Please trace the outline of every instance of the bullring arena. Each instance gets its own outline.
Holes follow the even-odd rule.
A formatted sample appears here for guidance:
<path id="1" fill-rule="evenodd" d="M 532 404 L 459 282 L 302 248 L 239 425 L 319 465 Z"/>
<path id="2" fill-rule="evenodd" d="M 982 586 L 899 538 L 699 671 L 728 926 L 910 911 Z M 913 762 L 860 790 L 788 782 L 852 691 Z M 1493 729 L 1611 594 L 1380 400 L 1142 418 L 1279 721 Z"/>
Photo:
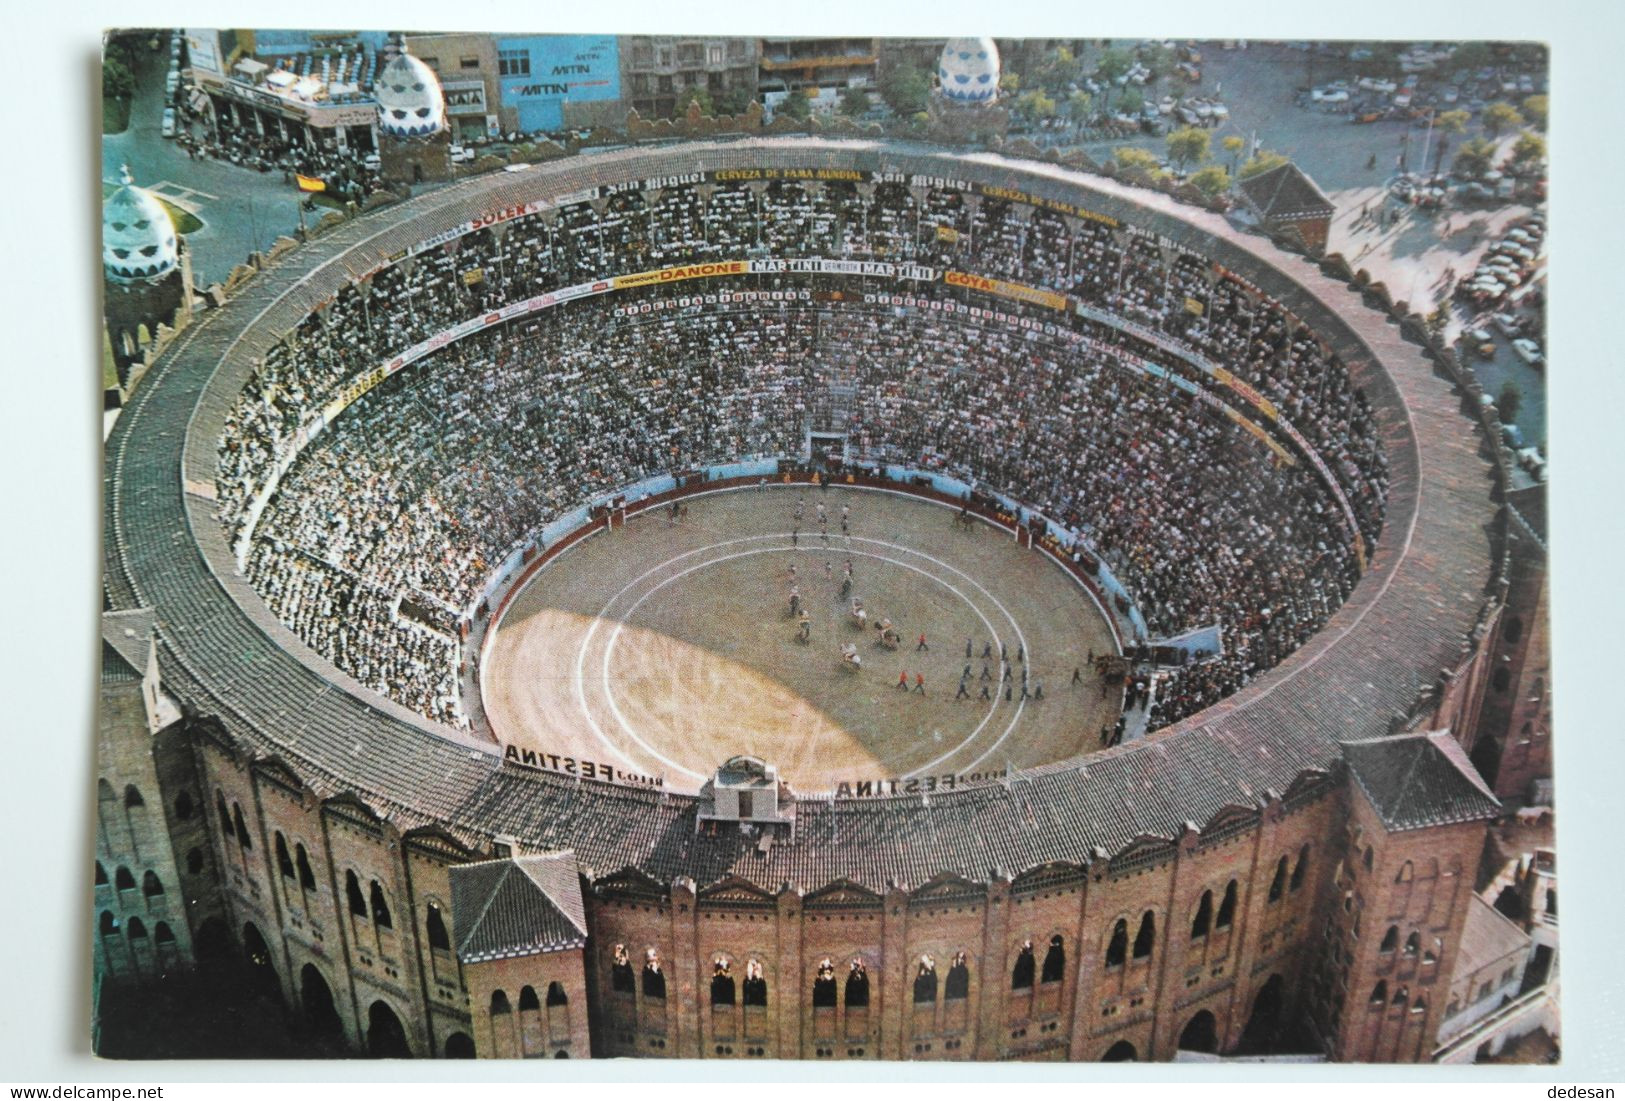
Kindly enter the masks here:
<path id="1" fill-rule="evenodd" d="M 1281 1051 L 1290 1041 L 1336 1059 L 1430 1059 L 1493 799 L 1446 731 L 1470 727 L 1504 590 L 1491 465 L 1450 381 L 1353 289 L 1213 214 L 1059 166 L 882 142 L 766 139 L 614 151 L 468 180 L 349 221 L 288 253 L 182 334 L 135 391 L 107 443 L 106 639 L 144 691 L 132 713 L 152 751 L 176 853 L 158 872 L 199 901 L 167 951 L 236 945 L 316 1027 L 377 1054 L 1097 1060 Z M 1362 913 L 1431 947 L 1401 961 L 1359 933 Z"/>

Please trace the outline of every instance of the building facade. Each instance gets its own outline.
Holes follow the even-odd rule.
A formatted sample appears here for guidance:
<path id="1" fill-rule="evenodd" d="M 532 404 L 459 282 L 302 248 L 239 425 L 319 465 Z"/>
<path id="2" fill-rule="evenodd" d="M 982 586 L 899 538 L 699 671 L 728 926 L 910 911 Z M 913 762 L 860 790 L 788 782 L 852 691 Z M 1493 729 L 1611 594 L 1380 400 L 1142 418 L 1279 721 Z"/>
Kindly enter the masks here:
<path id="1" fill-rule="evenodd" d="M 710 97 L 714 105 L 755 98 L 758 90 L 757 68 L 760 55 L 759 40 L 746 38 L 651 36 L 623 36 L 620 40 L 622 83 L 626 105 L 646 118 L 671 118 L 677 113 L 677 103 L 690 90 L 701 89 Z"/>

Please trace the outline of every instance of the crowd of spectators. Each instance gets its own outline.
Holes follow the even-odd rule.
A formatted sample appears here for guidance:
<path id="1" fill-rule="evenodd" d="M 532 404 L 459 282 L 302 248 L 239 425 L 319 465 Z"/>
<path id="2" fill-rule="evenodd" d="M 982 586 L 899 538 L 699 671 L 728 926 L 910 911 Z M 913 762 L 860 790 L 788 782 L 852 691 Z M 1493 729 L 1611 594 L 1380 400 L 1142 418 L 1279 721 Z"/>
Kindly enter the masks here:
<path id="1" fill-rule="evenodd" d="M 1220 623 L 1222 653 L 1160 676 L 1148 711 L 1152 726 L 1174 722 L 1233 692 L 1299 646 L 1345 598 L 1359 572 L 1344 514 L 1308 463 L 1283 461 L 1217 409 L 1139 369 L 1112 348 L 1180 370 L 1173 356 L 1121 328 L 1001 303 L 999 309 L 1043 316 L 1050 328 L 999 324 L 962 307 L 993 300 L 925 286 L 783 276 L 705 284 L 703 301 L 663 287 L 584 300 L 462 340 L 383 383 L 304 449 L 251 534 L 248 576 L 275 612 L 321 653 L 375 689 L 441 722 L 464 722 L 457 697 L 458 629 L 491 570 L 552 518 L 647 475 L 743 457 L 799 454 L 810 415 L 835 419 L 866 459 L 929 465 L 1007 493 L 1077 533 L 1135 595 L 1153 638 Z M 691 261 L 759 256 L 907 260 L 1062 290 L 1227 368 L 1262 393 L 1325 456 L 1367 542 L 1380 531 L 1387 473 L 1371 412 L 1340 363 L 1277 306 L 1186 252 L 1167 253 L 1143 238 L 1006 202 L 937 189 L 773 183 L 765 186 L 683 186 L 518 219 L 405 259 L 340 293 L 267 354 L 231 415 L 220 444 L 219 515 L 233 541 L 247 535 L 250 507 L 313 415 L 350 380 L 414 343 L 497 304 L 597 277 Z M 950 308 L 896 305 L 902 289 Z"/>

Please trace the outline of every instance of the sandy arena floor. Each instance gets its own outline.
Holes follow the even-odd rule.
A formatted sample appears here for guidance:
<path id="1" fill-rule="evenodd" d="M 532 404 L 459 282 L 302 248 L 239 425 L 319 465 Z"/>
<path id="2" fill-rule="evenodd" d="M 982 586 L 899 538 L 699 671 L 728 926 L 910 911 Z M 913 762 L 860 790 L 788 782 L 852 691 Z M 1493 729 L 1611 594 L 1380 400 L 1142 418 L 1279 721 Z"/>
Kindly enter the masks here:
<path id="1" fill-rule="evenodd" d="M 482 701 L 493 731 L 504 745 L 616 767 L 616 773 L 660 778 L 673 790 L 694 791 L 729 756 L 749 752 L 774 764 L 799 794 L 817 796 L 863 780 L 990 773 L 1055 761 L 1097 746 L 1100 727 L 1118 715 L 1118 692 L 1105 694 L 1086 657 L 1115 650 L 1109 626 L 1094 600 L 1053 562 L 984 524 L 958 530 L 950 509 L 898 493 L 780 486 L 691 497 L 687 518 L 674 524 L 659 510 L 574 546 L 531 577 L 487 637 L 480 673 Z M 872 626 L 860 629 L 838 594 L 847 561 Z M 802 643 L 788 607 L 794 583 L 811 617 L 810 641 Z M 904 638 L 898 650 L 882 648 L 872 623 L 889 616 Z M 856 643 L 863 667 L 853 672 L 841 660 L 840 645 Z M 1001 691 L 1001 645 L 1011 659 L 1010 702 Z M 797 497 L 805 500 L 798 547 L 791 547 Z M 816 504 L 828 508 L 828 541 L 821 540 Z M 841 506 L 850 505 L 850 541 L 840 535 Z M 1042 700 L 1020 698 L 1025 668 L 1030 692 L 1043 688 Z M 967 663 L 969 700 L 954 698 Z M 924 694 L 912 690 L 916 672 L 924 676 Z M 908 674 L 909 691 L 897 689 L 899 673 Z M 923 632 L 930 650 L 916 649 Z"/>

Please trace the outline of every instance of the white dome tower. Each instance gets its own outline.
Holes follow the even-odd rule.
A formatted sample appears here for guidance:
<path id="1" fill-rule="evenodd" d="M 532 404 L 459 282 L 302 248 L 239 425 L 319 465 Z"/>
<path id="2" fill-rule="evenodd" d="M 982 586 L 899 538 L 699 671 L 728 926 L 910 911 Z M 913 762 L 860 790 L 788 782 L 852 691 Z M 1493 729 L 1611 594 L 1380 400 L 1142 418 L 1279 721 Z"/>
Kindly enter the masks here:
<path id="1" fill-rule="evenodd" d="M 939 56 L 937 74 L 940 96 L 949 103 L 980 106 L 993 103 L 998 98 L 1000 75 L 1000 55 L 992 37 L 956 38 L 948 40 Z"/>
<path id="2" fill-rule="evenodd" d="M 403 50 L 382 69 L 375 85 L 375 94 L 378 104 L 378 126 L 380 133 L 399 138 L 421 138 L 439 133 L 445 126 L 444 98 L 438 78 L 427 64 Z"/>
<path id="3" fill-rule="evenodd" d="M 104 270 L 109 279 L 122 285 L 140 281 L 156 282 L 175 270 L 180 260 L 176 230 L 166 210 L 152 194 L 134 186 L 127 165 L 121 172 L 121 185 L 103 204 L 103 252 Z"/>

